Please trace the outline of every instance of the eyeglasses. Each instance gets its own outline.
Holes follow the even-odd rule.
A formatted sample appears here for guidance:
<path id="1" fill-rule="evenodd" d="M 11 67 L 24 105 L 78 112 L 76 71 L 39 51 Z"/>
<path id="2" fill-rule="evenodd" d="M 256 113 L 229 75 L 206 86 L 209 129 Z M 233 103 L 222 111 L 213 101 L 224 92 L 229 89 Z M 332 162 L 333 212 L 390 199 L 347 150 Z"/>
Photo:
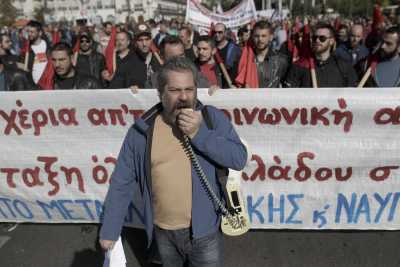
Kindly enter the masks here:
<path id="1" fill-rule="evenodd" d="M 318 40 L 322 43 L 326 42 L 327 40 L 331 38 L 331 37 L 320 35 L 315 35 L 313 36 L 312 37 L 312 41 L 315 42 Z"/>
<path id="2" fill-rule="evenodd" d="M 91 41 L 90 40 L 82 39 L 79 41 L 82 43 L 91 43 Z"/>

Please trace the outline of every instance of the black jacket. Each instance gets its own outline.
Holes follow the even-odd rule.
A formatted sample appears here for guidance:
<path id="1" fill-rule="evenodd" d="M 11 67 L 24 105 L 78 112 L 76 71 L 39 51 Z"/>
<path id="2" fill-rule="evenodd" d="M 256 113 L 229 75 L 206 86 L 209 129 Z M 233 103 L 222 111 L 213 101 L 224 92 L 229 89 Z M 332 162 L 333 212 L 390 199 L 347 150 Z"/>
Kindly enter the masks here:
<path id="1" fill-rule="evenodd" d="M 5 86 L 4 91 L 23 91 L 34 90 L 38 90 L 38 87 L 35 85 L 26 72 L 13 68 L 4 68 L 5 82 Z"/>
<path id="2" fill-rule="evenodd" d="M 352 65 L 344 60 L 340 59 L 335 56 L 331 56 L 327 61 L 321 62 L 316 62 L 316 69 L 317 83 L 318 87 L 328 87 L 332 88 L 339 87 L 357 87 L 357 75 Z M 288 87 L 313 88 L 312 83 L 311 74 L 309 69 L 301 66 L 293 65 L 289 72 L 284 86 Z"/>
<path id="3" fill-rule="evenodd" d="M 264 73 L 263 77 L 259 77 L 260 75 L 258 68 L 257 69 L 259 84 L 259 88 L 279 88 L 285 80 L 286 76 L 289 66 L 288 60 L 286 56 L 276 51 L 269 49 L 268 54 L 267 54 L 263 64 L 264 68 L 263 73 Z"/>
<path id="4" fill-rule="evenodd" d="M 85 55 L 78 54 L 78 58 L 77 63 L 75 67 L 77 71 L 83 74 L 91 75 L 100 81 L 102 80 L 101 72 L 106 69 L 106 66 L 105 57 L 101 54 L 95 51 L 94 50 L 91 54 L 87 55 L 88 57 L 89 65 L 89 69 L 84 68 L 83 63 L 83 58 Z"/>
<path id="5" fill-rule="evenodd" d="M 130 52 L 129 54 L 121 59 L 117 54 L 117 67 L 114 76 L 109 85 L 109 89 L 117 89 L 128 88 L 131 86 L 137 86 L 140 88 L 144 88 L 146 80 L 146 69 L 145 65 L 141 63 L 140 59 L 138 57 L 134 52 Z"/>
<path id="6" fill-rule="evenodd" d="M 75 72 L 73 87 L 68 89 L 101 89 L 103 88 L 99 80 L 98 80 L 94 77 L 86 74 L 78 73 L 80 72 Z M 54 89 L 57 90 L 61 89 L 59 85 L 58 86 L 59 78 L 58 80 L 56 76 L 55 78 L 54 83 Z"/>

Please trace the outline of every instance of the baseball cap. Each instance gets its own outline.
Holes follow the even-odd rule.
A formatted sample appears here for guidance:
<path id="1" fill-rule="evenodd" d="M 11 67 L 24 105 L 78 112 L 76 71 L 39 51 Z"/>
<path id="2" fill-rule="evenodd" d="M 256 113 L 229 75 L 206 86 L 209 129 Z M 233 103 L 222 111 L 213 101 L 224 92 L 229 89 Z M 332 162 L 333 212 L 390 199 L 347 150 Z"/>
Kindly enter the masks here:
<path id="1" fill-rule="evenodd" d="M 149 26 L 143 23 L 141 23 L 135 26 L 134 32 L 135 38 L 137 38 L 143 35 L 149 35 L 151 38 L 151 30 Z"/>

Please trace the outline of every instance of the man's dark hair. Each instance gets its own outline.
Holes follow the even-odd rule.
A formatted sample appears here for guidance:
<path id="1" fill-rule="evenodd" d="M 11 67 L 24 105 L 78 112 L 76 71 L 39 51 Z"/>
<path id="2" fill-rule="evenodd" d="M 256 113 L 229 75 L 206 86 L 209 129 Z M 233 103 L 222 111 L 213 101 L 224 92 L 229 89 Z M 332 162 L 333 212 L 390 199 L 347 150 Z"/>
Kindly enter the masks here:
<path id="1" fill-rule="evenodd" d="M 252 32 L 253 33 L 256 31 L 254 30 L 261 29 L 265 29 L 269 30 L 270 34 L 273 34 L 274 33 L 274 29 L 272 25 L 272 24 L 265 20 L 260 20 L 262 21 L 258 21 L 254 26 Z"/>
<path id="2" fill-rule="evenodd" d="M 9 38 L 11 37 L 7 34 L 4 33 L 0 34 L 0 43 L 2 43 L 3 42 L 5 37 L 9 37 Z"/>
<path id="3" fill-rule="evenodd" d="M 37 21 L 33 20 L 31 20 L 27 25 L 28 27 L 32 27 L 37 29 L 38 32 L 43 31 L 43 28 L 41 23 Z"/>
<path id="4" fill-rule="evenodd" d="M 182 45 L 180 46 L 184 47 L 184 45 L 182 41 L 179 37 L 175 36 L 166 36 L 162 41 L 160 45 L 160 52 L 163 57 L 165 54 L 165 49 L 166 45 Z"/>
<path id="5" fill-rule="evenodd" d="M 384 33 L 384 35 L 387 34 L 396 34 L 398 38 L 397 40 L 399 45 L 400 43 L 400 26 L 394 26 L 387 28 Z"/>
<path id="6" fill-rule="evenodd" d="M 107 21 L 103 23 L 103 27 L 105 28 L 109 25 L 113 26 L 113 24 L 109 21 Z"/>
<path id="7" fill-rule="evenodd" d="M 148 22 L 149 25 L 155 26 L 156 24 L 155 20 L 153 19 L 149 19 Z"/>
<path id="8" fill-rule="evenodd" d="M 188 72 L 192 73 L 195 85 L 197 88 L 198 72 L 198 71 L 191 60 L 184 57 L 174 57 L 170 59 L 162 66 L 157 76 L 158 87 L 157 90 L 161 96 L 164 90 L 164 89 L 168 82 L 168 73 L 172 71 L 177 72 Z"/>
<path id="9" fill-rule="evenodd" d="M 60 42 L 56 44 L 50 49 L 50 51 L 51 53 L 55 51 L 66 51 L 67 53 L 67 55 L 71 56 L 73 55 L 73 51 L 70 45 L 64 42 Z"/>
<path id="10" fill-rule="evenodd" d="M 186 31 L 186 33 L 190 36 L 192 33 L 192 31 L 189 27 L 185 26 L 183 27 L 181 27 L 180 30 L 181 32 L 182 30 Z"/>
<path id="11" fill-rule="evenodd" d="M 332 25 L 331 25 L 327 23 L 319 23 L 315 26 L 314 31 L 315 33 L 318 30 L 323 29 L 327 29 L 329 31 L 330 35 L 330 37 L 335 37 L 335 30 Z"/>
<path id="12" fill-rule="evenodd" d="M 342 24 L 338 27 L 338 31 L 343 30 L 341 29 L 345 29 L 348 33 L 349 30 L 349 27 L 347 25 L 343 24 Z"/>
<path id="13" fill-rule="evenodd" d="M 248 29 L 246 25 L 244 26 L 243 26 L 240 28 L 239 29 L 237 35 L 238 36 L 240 36 L 249 31 L 248 30 Z"/>
<path id="14" fill-rule="evenodd" d="M 215 48 L 216 46 L 214 38 L 210 37 L 212 36 L 205 35 L 203 35 L 198 38 L 198 43 L 202 41 L 205 42 L 206 42 L 212 47 L 210 48 Z"/>

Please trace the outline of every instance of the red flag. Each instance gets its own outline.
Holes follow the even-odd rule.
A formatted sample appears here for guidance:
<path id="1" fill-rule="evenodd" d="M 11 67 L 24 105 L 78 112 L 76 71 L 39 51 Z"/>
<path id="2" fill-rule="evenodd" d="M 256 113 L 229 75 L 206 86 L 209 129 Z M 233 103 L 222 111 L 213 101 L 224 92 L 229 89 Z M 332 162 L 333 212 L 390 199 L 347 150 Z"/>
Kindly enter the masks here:
<path id="1" fill-rule="evenodd" d="M 54 88 L 54 68 L 52 63 L 49 59 L 46 66 L 46 67 L 41 77 L 38 82 L 38 85 L 44 90 L 53 90 Z"/>
<path id="2" fill-rule="evenodd" d="M 310 25 L 306 24 L 303 29 L 303 36 L 302 40 L 301 45 L 298 52 L 299 54 L 299 60 L 294 64 L 307 68 L 311 67 L 310 66 L 310 58 L 312 58 L 313 54 L 311 46 L 311 32 Z"/>
<path id="3" fill-rule="evenodd" d="M 52 36 L 52 44 L 54 45 L 60 42 L 61 40 L 61 35 L 59 31 L 53 31 Z"/>
<path id="4" fill-rule="evenodd" d="M 373 14 L 373 18 L 372 31 L 377 31 L 379 29 L 379 25 L 383 23 L 384 21 L 384 17 L 381 10 L 380 5 L 381 4 L 377 3 L 374 8 Z"/>
<path id="5" fill-rule="evenodd" d="M 29 51 L 30 47 L 30 43 L 28 39 L 24 39 L 26 40 L 23 40 L 23 46 L 21 48 L 20 52 L 21 54 L 25 54 Z"/>
<path id="6" fill-rule="evenodd" d="M 371 71 L 372 75 L 375 75 L 376 68 L 378 64 L 379 60 L 379 53 L 375 53 L 375 54 L 370 55 L 368 59 L 368 64 L 371 68 Z"/>
<path id="7" fill-rule="evenodd" d="M 341 21 L 339 16 L 337 17 L 336 18 L 334 23 L 334 27 L 336 31 L 338 31 L 341 25 Z"/>
<path id="8" fill-rule="evenodd" d="M 116 33 L 116 29 L 115 25 L 112 29 L 112 31 L 110 39 L 108 44 L 105 50 L 105 52 L 106 66 L 109 73 L 111 74 L 115 71 L 114 68 L 114 57 L 115 49 Z"/>
<path id="9" fill-rule="evenodd" d="M 208 33 L 208 36 L 213 37 L 215 34 L 215 26 L 213 22 L 211 22 L 210 29 Z"/>
<path id="10" fill-rule="evenodd" d="M 152 41 L 150 45 L 150 51 L 153 53 L 158 53 L 159 55 L 160 51 L 156 45 L 155 45 L 153 41 Z"/>
<path id="11" fill-rule="evenodd" d="M 300 31 L 295 28 L 297 27 L 292 27 L 292 31 L 290 28 L 289 24 L 285 22 L 284 26 L 286 31 L 287 37 L 287 41 L 288 51 L 291 53 L 292 57 L 292 62 L 294 62 L 298 60 L 298 49 L 296 45 L 296 38 L 298 38 L 298 31 Z"/>
<path id="12" fill-rule="evenodd" d="M 243 48 L 241 57 L 239 62 L 238 75 L 235 80 L 239 85 L 243 87 L 254 88 L 259 88 L 258 76 L 257 69 L 255 62 L 255 56 L 252 47 L 249 42 L 248 42 L 244 48 Z"/>
<path id="13" fill-rule="evenodd" d="M 294 30 L 295 33 L 299 33 L 301 30 L 301 24 L 300 17 L 296 17 L 295 23 Z"/>
<path id="14" fill-rule="evenodd" d="M 216 50 L 216 52 L 214 56 L 215 60 L 217 64 L 221 64 L 221 63 L 223 64 L 224 62 L 218 50 Z"/>
<path id="15" fill-rule="evenodd" d="M 79 53 L 80 47 L 80 39 L 78 39 L 75 44 L 73 48 L 74 55 L 76 53 Z"/>

